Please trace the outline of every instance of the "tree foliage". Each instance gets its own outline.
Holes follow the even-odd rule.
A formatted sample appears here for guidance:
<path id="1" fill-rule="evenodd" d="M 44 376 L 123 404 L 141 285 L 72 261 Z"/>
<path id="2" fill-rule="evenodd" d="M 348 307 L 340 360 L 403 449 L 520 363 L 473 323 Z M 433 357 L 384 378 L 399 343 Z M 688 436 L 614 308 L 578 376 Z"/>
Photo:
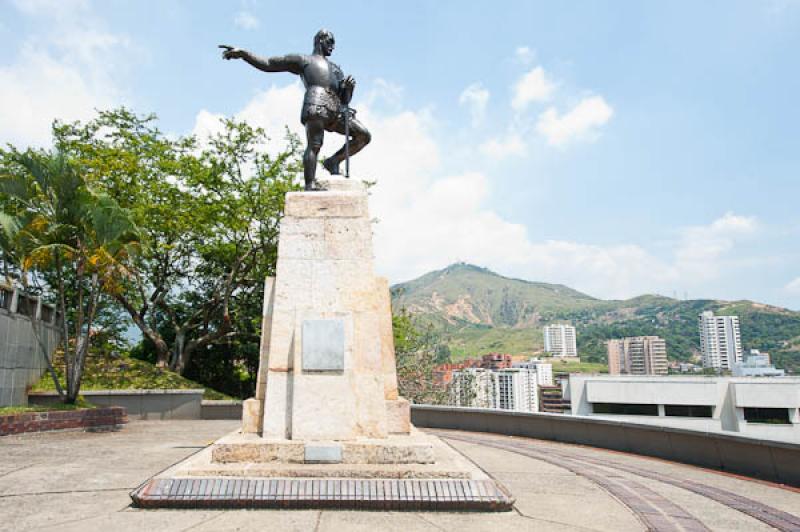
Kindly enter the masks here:
<path id="1" fill-rule="evenodd" d="M 205 350 L 220 352 L 220 346 L 257 342 L 258 329 L 252 322 L 258 319 L 263 278 L 274 273 L 279 222 L 286 192 L 296 188 L 292 180 L 301 168 L 298 139 L 288 136 L 285 150 L 273 157 L 264 149 L 267 139 L 263 131 L 237 121 L 223 120 L 220 132 L 201 143 L 195 137 L 168 137 L 157 128 L 154 116 L 139 116 L 125 109 L 103 112 L 89 123 L 57 124 L 54 129 L 57 147 L 75 159 L 87 177 L 131 211 L 142 232 L 142 249 L 133 262 L 130 275 L 112 296 L 141 331 L 146 341 L 145 350 L 153 350 L 157 364 L 185 374 L 195 354 Z"/>
<path id="2" fill-rule="evenodd" d="M 105 294 L 115 293 L 125 281 L 132 252 L 138 239 L 138 231 L 129 212 L 103 191 L 91 186 L 63 152 L 28 151 L 21 153 L 13 149 L 3 153 L 0 186 L 2 248 L 7 280 L 10 276 L 8 264 L 18 272 L 17 282 L 27 289 L 32 277 L 43 282 L 44 296 L 53 299 L 57 306 L 66 381 L 65 401 L 72 404 L 77 400 L 85 362 Z M 48 365 L 58 390 L 62 393 L 49 359 Z"/>
<path id="3" fill-rule="evenodd" d="M 413 403 L 424 404 L 446 404 L 449 397 L 447 388 L 436 379 L 435 369 L 439 364 L 448 362 L 450 358 L 445 358 L 438 337 L 431 326 L 420 327 L 416 324 L 413 317 L 403 309 L 398 313 L 393 315 L 393 326 L 398 382 L 399 394 Z"/>

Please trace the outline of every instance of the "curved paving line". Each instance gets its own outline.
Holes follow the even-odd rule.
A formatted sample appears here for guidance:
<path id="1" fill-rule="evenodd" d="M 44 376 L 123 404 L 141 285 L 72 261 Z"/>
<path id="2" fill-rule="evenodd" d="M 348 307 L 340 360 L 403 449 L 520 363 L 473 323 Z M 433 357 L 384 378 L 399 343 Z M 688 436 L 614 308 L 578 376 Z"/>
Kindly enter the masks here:
<path id="1" fill-rule="evenodd" d="M 638 482 L 620 475 L 610 474 L 597 467 L 586 464 L 577 459 L 564 457 L 560 460 L 554 460 L 538 454 L 534 455 L 527 450 L 484 439 L 445 435 L 441 434 L 443 437 L 492 447 L 549 463 L 558 467 L 564 468 L 579 476 L 585 477 L 601 487 L 625 506 L 651 531 L 660 532 L 684 531 L 689 532 L 704 532 L 709 530 L 703 523 L 669 500 Z"/>
<path id="2" fill-rule="evenodd" d="M 682 488 L 715 501 L 752 517 L 778 530 L 791 532 L 800 530 L 800 517 L 735 493 L 690 479 L 673 477 L 662 473 L 655 473 L 651 471 L 612 460 L 585 457 L 577 454 L 562 450 L 558 450 L 548 447 L 547 452 L 551 455 L 558 456 L 563 459 L 578 460 L 625 471 L 632 474 Z M 508 450 L 519 449 L 529 451 L 534 445 L 516 440 L 512 442 L 502 442 L 489 438 L 481 439 L 477 437 L 476 441 L 499 448 L 504 448 Z M 463 437 L 442 433 L 442 437 L 451 437 L 458 440 Z M 533 458 L 543 458 L 538 454 L 530 455 L 523 453 Z"/>

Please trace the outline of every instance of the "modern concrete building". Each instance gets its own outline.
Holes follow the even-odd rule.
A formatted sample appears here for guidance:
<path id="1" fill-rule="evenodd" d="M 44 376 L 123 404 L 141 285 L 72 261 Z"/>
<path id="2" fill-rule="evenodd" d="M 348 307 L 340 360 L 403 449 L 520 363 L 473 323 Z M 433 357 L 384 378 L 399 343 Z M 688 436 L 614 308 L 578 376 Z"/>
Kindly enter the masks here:
<path id="1" fill-rule="evenodd" d="M 770 358 L 768 353 L 761 353 L 759 350 L 751 349 L 750 354 L 744 362 L 736 363 L 733 368 L 732 375 L 738 377 L 777 377 L 784 376 L 785 372 L 781 369 L 776 369 L 774 365 L 770 364 Z"/>
<path id="2" fill-rule="evenodd" d="M 27 389 L 38 381 L 47 368 L 45 356 L 51 357 L 60 338 L 58 331 L 56 313 L 53 307 L 44 303 L 38 298 L 11 287 L 0 286 L 0 406 L 26 405 L 27 401 Z"/>
<path id="3" fill-rule="evenodd" d="M 795 443 L 800 443 L 800 378 L 788 377 L 719 377 L 649 376 L 645 377 L 584 375 L 572 374 L 564 392 L 570 402 L 572 415 L 598 417 L 711 432 L 732 432 L 763 439 Z"/>
<path id="4" fill-rule="evenodd" d="M 665 340 L 657 336 L 640 336 L 638 337 L 628 337 L 621 339 L 611 339 L 607 343 L 609 374 L 614 375 L 626 374 L 633 375 L 666 375 L 668 371 Z"/>
<path id="5" fill-rule="evenodd" d="M 699 319 L 702 357 L 704 367 L 719 370 L 731 371 L 735 364 L 742 361 L 742 349 L 738 316 L 716 316 L 710 311 L 706 311 L 701 314 Z"/>
<path id="6" fill-rule="evenodd" d="M 546 325 L 543 330 L 544 336 L 544 351 L 556 357 L 578 357 L 576 345 L 576 334 L 575 327 L 567 324 L 554 324 L 552 325 Z"/>

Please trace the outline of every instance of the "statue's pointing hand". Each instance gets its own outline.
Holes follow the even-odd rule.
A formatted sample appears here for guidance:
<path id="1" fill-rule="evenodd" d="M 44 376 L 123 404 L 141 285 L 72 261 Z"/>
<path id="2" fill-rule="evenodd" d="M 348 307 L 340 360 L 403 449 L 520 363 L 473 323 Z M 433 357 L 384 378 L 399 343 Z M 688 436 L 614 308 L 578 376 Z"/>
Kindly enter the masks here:
<path id="1" fill-rule="evenodd" d="M 219 45 L 218 47 L 224 50 L 222 54 L 223 59 L 229 60 L 232 59 L 238 59 L 244 57 L 244 51 L 240 49 L 227 45 Z"/>

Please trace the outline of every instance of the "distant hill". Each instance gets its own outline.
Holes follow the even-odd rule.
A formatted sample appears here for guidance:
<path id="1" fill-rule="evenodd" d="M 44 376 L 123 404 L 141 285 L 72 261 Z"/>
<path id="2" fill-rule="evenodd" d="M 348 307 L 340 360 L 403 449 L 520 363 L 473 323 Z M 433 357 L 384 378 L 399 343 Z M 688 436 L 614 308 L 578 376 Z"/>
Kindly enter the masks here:
<path id="1" fill-rule="evenodd" d="M 529 355 L 540 353 L 543 347 L 542 325 L 568 320 L 578 329 L 578 349 L 582 359 L 593 362 L 605 362 L 605 339 L 626 336 L 656 334 L 666 338 L 669 359 L 688 360 L 699 355 L 698 314 L 704 310 L 712 310 L 721 314 L 737 314 L 740 318 L 743 343 L 746 350 L 754 348 L 770 352 L 778 366 L 800 373 L 800 313 L 778 307 L 747 301 L 681 300 L 655 295 L 645 295 L 626 300 L 600 300 L 565 286 L 504 277 L 487 269 L 464 263 L 458 263 L 391 287 L 394 311 L 404 309 L 438 332 L 456 359 L 496 351 Z"/>

